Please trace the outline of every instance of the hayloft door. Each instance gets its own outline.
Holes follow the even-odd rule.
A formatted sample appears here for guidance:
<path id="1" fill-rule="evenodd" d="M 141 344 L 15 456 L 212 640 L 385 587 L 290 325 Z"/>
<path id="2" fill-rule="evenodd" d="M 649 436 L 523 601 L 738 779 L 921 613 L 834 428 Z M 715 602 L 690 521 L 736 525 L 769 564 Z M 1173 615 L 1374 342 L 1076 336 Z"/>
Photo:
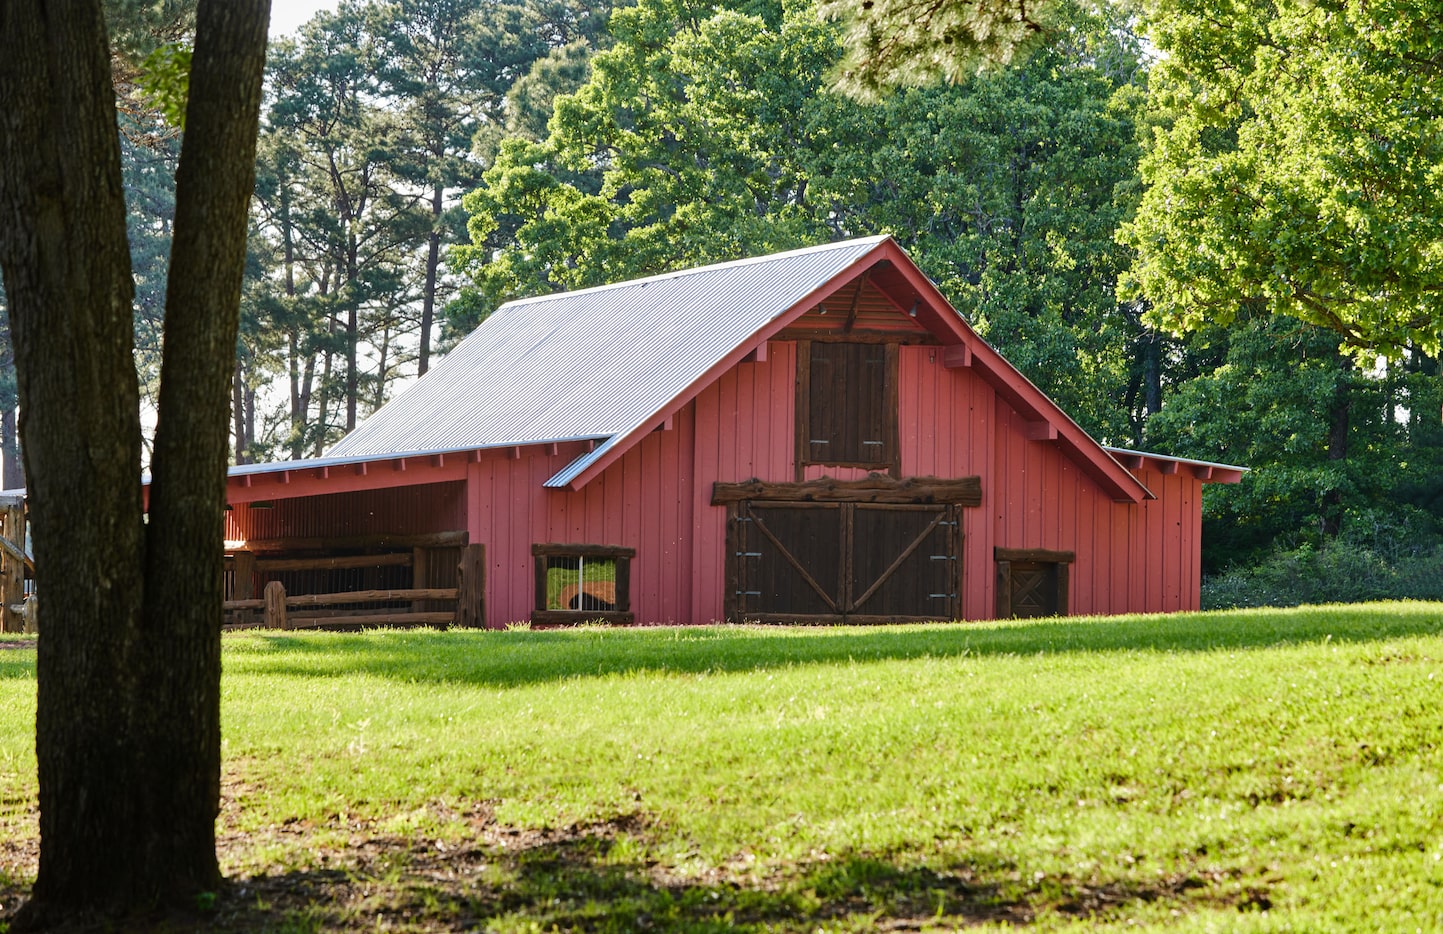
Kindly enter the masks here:
<path id="1" fill-rule="evenodd" d="M 728 581 L 732 599 L 729 615 L 734 619 L 850 623 L 956 619 L 959 614 L 961 532 L 956 504 L 887 504 L 851 502 L 787 503 L 744 501 L 737 504 L 732 517 Z"/>

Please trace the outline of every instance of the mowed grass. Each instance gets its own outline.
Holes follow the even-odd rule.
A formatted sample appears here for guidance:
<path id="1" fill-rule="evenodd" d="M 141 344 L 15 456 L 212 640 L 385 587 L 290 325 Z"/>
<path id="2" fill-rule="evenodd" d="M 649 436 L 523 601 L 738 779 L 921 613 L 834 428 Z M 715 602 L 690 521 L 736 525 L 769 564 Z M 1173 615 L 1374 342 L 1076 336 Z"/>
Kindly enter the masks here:
<path id="1" fill-rule="evenodd" d="M 861 629 L 713 628 L 227 636 L 225 643 L 223 863 L 238 884 L 213 922 L 236 929 L 741 930 L 806 931 L 1028 926 L 1038 930 L 1150 928 L 1190 931 L 1438 931 L 1443 919 L 1443 603 L 1398 603 L 1144 617 Z M 0 829 L 9 840 L 11 901 L 23 884 L 20 853 L 34 832 L 33 651 L 0 651 Z"/>

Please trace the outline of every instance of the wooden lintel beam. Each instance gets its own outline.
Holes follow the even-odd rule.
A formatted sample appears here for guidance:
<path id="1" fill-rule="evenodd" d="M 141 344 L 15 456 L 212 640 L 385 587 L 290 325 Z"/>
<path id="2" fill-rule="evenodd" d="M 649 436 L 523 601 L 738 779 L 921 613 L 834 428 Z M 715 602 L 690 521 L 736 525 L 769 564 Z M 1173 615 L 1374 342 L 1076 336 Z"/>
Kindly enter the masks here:
<path id="1" fill-rule="evenodd" d="M 965 343 L 945 346 L 942 353 L 942 361 L 945 368 L 958 368 L 971 367 L 973 360 L 973 356 L 970 346 Z"/>
<path id="2" fill-rule="evenodd" d="M 1038 441 L 1053 441 L 1057 439 L 1058 433 L 1055 424 L 1048 421 L 1028 421 L 1026 425 L 1026 435 L 1029 440 Z"/>
<path id="3" fill-rule="evenodd" d="M 865 479 L 844 481 L 828 478 L 797 482 L 770 482 L 756 479 L 739 483 L 714 483 L 712 505 L 722 505 L 750 500 L 780 502 L 853 502 L 899 504 L 955 503 L 964 506 L 979 506 L 982 500 L 980 477 L 945 479 L 934 477 L 915 477 L 899 480 L 879 473 Z"/>

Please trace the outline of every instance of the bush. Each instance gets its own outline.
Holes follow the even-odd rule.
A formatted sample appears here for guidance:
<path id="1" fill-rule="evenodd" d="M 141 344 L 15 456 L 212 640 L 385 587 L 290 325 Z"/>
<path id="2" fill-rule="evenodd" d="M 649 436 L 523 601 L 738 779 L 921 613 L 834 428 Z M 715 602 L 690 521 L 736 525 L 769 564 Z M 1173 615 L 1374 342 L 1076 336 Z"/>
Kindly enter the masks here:
<path id="1" fill-rule="evenodd" d="M 1275 552 L 1254 567 L 1233 569 L 1203 580 L 1201 600 L 1203 609 L 1331 603 L 1347 603 L 1389 599 L 1443 600 L 1443 543 L 1400 542 L 1388 537 L 1387 548 L 1372 547 L 1384 542 L 1365 544 L 1346 534 L 1317 548 L 1307 543 L 1295 549 Z"/>

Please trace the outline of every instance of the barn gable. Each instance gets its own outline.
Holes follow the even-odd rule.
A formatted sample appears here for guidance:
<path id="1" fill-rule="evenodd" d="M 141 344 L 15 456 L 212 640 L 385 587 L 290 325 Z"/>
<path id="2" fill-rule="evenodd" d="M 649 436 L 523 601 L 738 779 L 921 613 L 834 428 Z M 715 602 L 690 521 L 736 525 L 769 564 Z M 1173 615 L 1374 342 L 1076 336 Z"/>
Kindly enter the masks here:
<path id="1" fill-rule="evenodd" d="M 979 337 L 891 237 L 871 237 L 505 304 L 416 384 L 378 411 L 332 449 L 328 456 L 341 459 L 404 457 L 527 444 L 587 441 L 589 449 L 546 480 L 545 488 L 578 490 L 732 367 L 765 352 L 767 341 L 848 336 L 849 341 L 936 343 L 948 367 L 972 367 L 1023 416 L 1032 435 L 1055 443 L 1117 501 L 1140 502 L 1152 494 L 1028 380 Z"/>

